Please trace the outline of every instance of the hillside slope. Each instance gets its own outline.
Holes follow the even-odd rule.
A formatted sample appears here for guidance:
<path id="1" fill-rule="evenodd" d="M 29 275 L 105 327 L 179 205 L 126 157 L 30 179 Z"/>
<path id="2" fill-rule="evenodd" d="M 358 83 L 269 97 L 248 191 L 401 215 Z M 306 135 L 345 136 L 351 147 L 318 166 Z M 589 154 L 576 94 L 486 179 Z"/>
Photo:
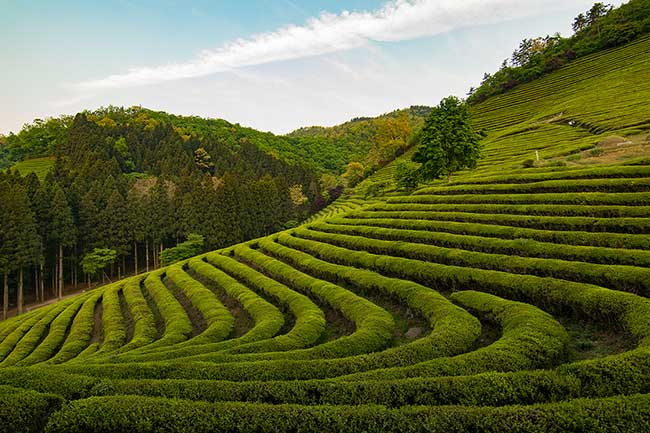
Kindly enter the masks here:
<path id="1" fill-rule="evenodd" d="M 131 278 L 0 323 L 0 396 L 7 413 L 6 424 L 53 432 L 97 431 L 386 432 L 423 431 L 448 432 L 575 432 L 649 431 L 650 407 L 650 165 L 648 161 L 650 118 L 643 104 L 650 95 L 646 77 L 650 76 L 650 38 L 594 56 L 475 107 L 476 122 L 488 131 L 484 158 L 476 171 L 456 175 L 452 184 L 434 182 L 411 193 L 391 188 L 392 164 L 361 184 L 356 195 L 340 201 L 301 227 L 197 257 L 155 272 Z M 381 184 L 385 192 L 367 201 L 362 195 L 372 184 Z M 538 150 L 542 159 L 528 164 Z"/>

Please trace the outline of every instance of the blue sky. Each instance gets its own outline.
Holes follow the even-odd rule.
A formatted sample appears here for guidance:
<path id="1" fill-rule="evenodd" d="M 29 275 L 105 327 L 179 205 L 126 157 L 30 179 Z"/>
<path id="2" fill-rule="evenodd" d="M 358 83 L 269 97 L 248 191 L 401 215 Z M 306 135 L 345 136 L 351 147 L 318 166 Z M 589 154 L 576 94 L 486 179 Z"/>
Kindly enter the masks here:
<path id="1" fill-rule="evenodd" d="M 96 2 L 76 0 L 0 0 L 0 132 L 17 131 L 23 123 L 35 119 L 107 105 L 138 105 L 170 112 L 222 118 L 252 127 L 283 133 L 301 126 L 335 124 L 357 116 L 374 115 L 415 104 L 434 105 L 447 94 L 463 95 L 470 86 L 478 84 L 484 72 L 493 72 L 523 38 L 554 33 L 569 34 L 572 17 L 588 8 L 592 1 L 516 0 L 275 0 L 231 1 L 119 0 Z"/>

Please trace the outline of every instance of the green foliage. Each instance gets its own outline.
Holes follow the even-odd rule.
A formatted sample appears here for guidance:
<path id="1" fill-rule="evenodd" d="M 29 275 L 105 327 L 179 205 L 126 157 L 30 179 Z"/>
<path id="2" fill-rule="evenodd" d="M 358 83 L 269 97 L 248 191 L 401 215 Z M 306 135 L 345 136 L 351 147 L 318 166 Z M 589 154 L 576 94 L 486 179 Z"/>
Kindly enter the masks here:
<path id="1" fill-rule="evenodd" d="M 589 400 L 579 400 L 528 407 L 515 406 L 498 408 L 417 407 L 398 409 L 390 409 L 380 406 L 306 406 L 233 403 L 203 403 L 168 399 L 125 396 L 93 398 L 73 403 L 54 415 L 45 430 L 50 433 L 63 432 L 69 433 L 90 431 L 115 432 L 130 430 L 144 433 L 159 431 L 163 428 L 178 432 L 212 432 L 245 431 L 267 432 L 280 431 L 327 432 L 352 431 L 379 432 L 400 432 L 412 430 L 444 431 L 502 433 L 525 431 L 533 433 L 590 431 L 595 433 L 629 429 L 640 431 L 647 427 L 646 418 L 650 415 L 647 395 Z"/>
<path id="2" fill-rule="evenodd" d="M 49 236 L 52 240 L 65 247 L 73 246 L 76 242 L 76 230 L 72 213 L 67 199 L 62 189 L 58 184 L 54 184 L 52 188 L 53 195 L 50 210 L 51 220 L 49 228 Z"/>
<path id="3" fill-rule="evenodd" d="M 166 249 L 161 253 L 161 258 L 162 264 L 164 267 L 195 256 L 199 254 L 204 244 L 204 238 L 201 234 L 192 233 L 187 236 L 187 240 L 179 244 L 175 247 Z"/>
<path id="4" fill-rule="evenodd" d="M 195 162 L 198 168 L 202 171 L 211 173 L 215 171 L 214 170 L 215 165 L 212 161 L 211 157 L 203 147 L 200 147 L 194 151 L 194 156 Z"/>
<path id="5" fill-rule="evenodd" d="M 335 174 L 342 174 L 349 162 L 356 161 L 367 167 L 375 169 L 384 165 L 403 153 L 406 148 L 412 146 L 412 139 L 415 131 L 419 130 L 431 109 L 423 106 L 413 106 L 404 110 L 399 110 L 374 118 L 358 118 L 337 126 L 327 128 L 323 127 L 312 127 L 300 128 L 287 136 L 295 142 L 296 149 L 304 160 L 314 161 L 317 166 Z"/>
<path id="6" fill-rule="evenodd" d="M 372 253 L 411 258 L 445 264 L 467 267 L 498 270 L 512 273 L 553 277 L 573 281 L 580 281 L 624 291 L 628 291 L 645 295 L 650 294 L 650 272 L 643 268 L 622 266 L 581 263 L 552 259 L 527 258 L 505 255 L 476 252 L 408 242 L 403 237 L 397 246 L 393 240 L 380 240 L 358 236 L 308 230 L 300 228 L 296 232 L 299 236 L 313 240 L 330 243 L 348 248 L 361 248 Z"/>
<path id="7" fill-rule="evenodd" d="M 576 59 L 602 50 L 626 44 L 650 32 L 650 2 L 646 0 L 632 0 L 615 9 L 602 3 L 595 3 L 586 14 L 579 14 L 574 20 L 573 25 L 574 35 L 566 39 L 557 34 L 549 36 L 523 40 L 512 56 L 510 65 L 506 59 L 499 71 L 493 74 L 485 74 L 481 84 L 477 89 L 472 88 L 468 99 L 469 103 L 479 103 L 492 96 L 503 93 L 523 83 L 532 81 L 543 75 L 567 65 Z"/>
<path id="8" fill-rule="evenodd" d="M 346 170 L 342 177 L 346 186 L 353 187 L 359 183 L 363 179 L 365 175 L 365 168 L 361 163 L 357 162 L 350 162 L 347 166 Z"/>
<path id="9" fill-rule="evenodd" d="M 0 147 L 7 151 L 4 156 L 6 162 L 15 162 L 23 160 L 51 156 L 55 153 L 55 149 L 63 144 L 67 138 L 68 129 L 72 122 L 72 116 L 62 116 L 58 118 L 36 119 L 30 124 L 26 124 L 18 134 L 10 134 L 4 138 L 3 142 Z"/>
<path id="10" fill-rule="evenodd" d="M 111 352 L 124 345 L 127 339 L 127 327 L 126 318 L 122 315 L 121 298 L 121 293 L 123 286 L 122 282 L 112 285 L 105 289 L 102 299 L 102 327 L 104 332 L 103 339 L 101 346 L 97 352 L 101 354 Z"/>
<path id="11" fill-rule="evenodd" d="M 147 275 L 144 281 L 144 292 L 152 298 L 157 308 L 159 314 L 164 324 L 164 331 L 158 340 L 147 346 L 148 349 L 176 344 L 184 341 L 188 339 L 192 332 L 192 324 L 187 314 L 182 306 L 171 292 L 166 288 L 161 279 L 165 271 L 156 271 Z"/>
<path id="12" fill-rule="evenodd" d="M 42 432 L 48 420 L 50 414 L 60 409 L 63 404 L 63 398 L 52 394 L 43 394 L 18 388 L 6 386 L 0 386 L 0 432 L 5 433 L 16 432 L 35 433 Z"/>
<path id="13" fill-rule="evenodd" d="M 226 339 L 232 331 L 234 323 L 234 318 L 228 309 L 216 298 L 214 294 L 199 282 L 195 280 L 184 271 L 182 265 L 176 265 L 168 267 L 166 274 L 172 283 L 182 292 L 201 315 L 206 324 L 206 329 L 202 331 L 200 335 L 195 337 L 191 340 L 192 344 L 199 344 L 207 342 L 217 342 Z"/>
<path id="14" fill-rule="evenodd" d="M 0 264 L 3 272 L 7 273 L 38 262 L 39 258 L 39 234 L 35 215 L 30 205 L 30 199 L 25 187 L 19 183 L 9 180 L 4 182 L 0 176 L 0 201 L 2 205 L 0 209 L 0 218 L 2 222 L 2 230 L 0 234 Z"/>
<path id="15" fill-rule="evenodd" d="M 433 110 L 427 119 L 423 128 L 421 138 L 421 144 L 412 160 L 421 164 L 417 174 L 424 180 L 434 179 L 444 176 L 451 178 L 452 173 L 465 168 L 475 168 L 480 156 L 480 136 L 473 130 L 470 113 L 467 104 L 452 96 L 444 99 Z"/>
<path id="16" fill-rule="evenodd" d="M 418 186 L 418 173 L 419 165 L 405 161 L 400 161 L 395 165 L 394 179 L 395 183 L 398 188 L 407 189 L 412 189 Z"/>
<path id="17" fill-rule="evenodd" d="M 95 276 L 114 263 L 117 257 L 117 253 L 115 250 L 104 248 L 95 248 L 92 252 L 85 255 L 82 260 L 81 263 L 84 273 L 90 276 Z"/>
<path id="18" fill-rule="evenodd" d="M 94 327 L 94 317 L 96 307 L 102 296 L 102 294 L 99 290 L 85 301 L 74 318 L 69 334 L 60 348 L 52 357 L 48 359 L 48 363 L 56 364 L 65 362 L 80 354 L 89 344 L 91 340 Z"/>
<path id="19" fill-rule="evenodd" d="M 522 166 L 524 168 L 531 168 L 535 167 L 535 160 L 531 159 L 527 159 L 523 161 Z"/>
<path id="20" fill-rule="evenodd" d="M 35 173 L 38 177 L 40 181 L 44 181 L 47 175 L 52 169 L 54 166 L 55 158 L 47 156 L 49 157 L 36 158 L 23 160 L 14 164 L 11 168 L 21 173 L 21 175 L 26 176 L 31 173 Z"/>

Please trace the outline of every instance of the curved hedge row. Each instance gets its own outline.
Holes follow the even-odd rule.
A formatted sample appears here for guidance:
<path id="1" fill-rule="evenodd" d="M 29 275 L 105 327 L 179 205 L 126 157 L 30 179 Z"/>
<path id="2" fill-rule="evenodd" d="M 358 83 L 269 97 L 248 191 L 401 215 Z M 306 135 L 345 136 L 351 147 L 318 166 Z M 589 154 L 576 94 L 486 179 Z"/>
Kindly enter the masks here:
<path id="1" fill-rule="evenodd" d="M 20 432 L 29 433 L 33 432 L 35 433 L 43 431 L 51 414 L 60 409 L 63 403 L 63 399 L 56 395 L 39 393 L 6 386 L 0 386 L 0 433 L 11 433 Z"/>
<path id="2" fill-rule="evenodd" d="M 37 347 L 44 335 L 47 335 L 50 324 L 57 317 L 70 305 L 71 301 L 67 301 L 56 304 L 53 308 L 51 308 L 41 316 L 35 316 L 30 320 L 26 321 L 18 328 L 6 337 L 0 345 L 0 358 L 4 358 L 0 364 L 0 366 L 10 366 L 21 360 L 27 356 Z"/>
<path id="3" fill-rule="evenodd" d="M 83 304 L 75 317 L 66 339 L 61 348 L 57 351 L 55 355 L 47 361 L 48 363 L 57 364 L 69 361 L 81 353 L 89 346 L 95 326 L 95 310 L 103 295 L 102 291 L 95 291 Z"/>
<path id="4" fill-rule="evenodd" d="M 650 250 L 650 237 L 630 234 L 598 232 L 594 233 L 583 231 L 557 231 L 504 226 L 491 224 L 466 223 L 462 222 L 407 219 L 375 218 L 368 218 L 364 215 L 356 215 L 345 218 L 329 220 L 336 224 L 376 226 L 392 228 L 396 226 L 404 228 L 469 235 L 477 235 L 485 237 L 493 237 L 503 239 L 531 239 L 544 242 L 582 246 L 595 246 L 621 249 L 627 248 L 635 250 Z M 639 251 L 626 252 L 623 249 L 620 253 L 635 256 Z"/>
<path id="5" fill-rule="evenodd" d="M 495 270 L 518 274 L 536 275 L 589 283 L 620 290 L 642 294 L 646 296 L 650 295 L 650 269 L 630 266 L 592 264 L 582 262 L 512 256 L 499 254 L 477 252 L 402 241 L 387 241 L 351 235 L 317 231 L 306 228 L 300 228 L 293 231 L 294 235 L 304 238 L 357 250 L 363 250 L 382 255 L 403 257 L 463 267 Z"/>
<path id="6" fill-rule="evenodd" d="M 183 343 L 178 344 L 174 347 L 182 347 L 183 345 L 222 341 L 231 333 L 234 325 L 234 318 L 230 312 L 219 300 L 212 291 L 206 288 L 199 282 L 195 280 L 183 270 L 183 264 L 177 264 L 169 267 L 166 272 L 167 277 L 185 294 L 195 308 L 200 312 L 207 324 L 207 328 L 199 335 Z"/>
<path id="7" fill-rule="evenodd" d="M 444 195 L 461 193 L 482 194 L 489 194 L 503 192 L 510 194 L 524 193 L 563 192 L 645 192 L 650 189 L 650 178 L 639 178 L 621 179 L 616 178 L 612 179 L 579 179 L 570 181 L 560 180 L 547 180 L 529 183 L 501 184 L 456 185 L 441 187 L 427 187 L 419 189 L 414 193 L 417 195 L 433 195 L 437 194 Z"/>
<path id="8" fill-rule="evenodd" d="M 496 204 L 540 204 L 551 205 L 622 206 L 650 206 L 650 193 L 646 192 L 628 193 L 611 193 L 584 192 L 568 193 L 542 193 L 520 194 L 477 194 L 451 195 L 419 195 L 393 196 L 385 198 L 387 203 L 395 204 L 399 203 L 430 204 L 444 203 L 451 204 L 475 204 L 479 203 Z"/>
<path id="9" fill-rule="evenodd" d="M 141 285 L 143 281 L 143 277 L 135 277 L 126 281 L 123 290 L 124 298 L 132 317 L 133 325 L 133 335 L 130 341 L 126 344 L 118 349 L 116 353 L 127 352 L 137 348 L 145 346 L 153 342 L 156 338 L 158 334 L 155 317 L 142 293 Z"/>
<path id="10" fill-rule="evenodd" d="M 483 214 L 537 215 L 542 216 L 582 216 L 598 218 L 623 218 L 646 217 L 650 212 L 650 206 L 632 206 L 576 205 L 528 204 L 521 205 L 517 204 L 495 204 L 491 203 L 471 204 L 461 204 L 439 203 L 432 204 L 412 203 L 383 203 L 364 207 L 364 211 L 414 211 L 437 212 L 463 212 Z"/>
<path id="11" fill-rule="evenodd" d="M 478 223 L 558 231 L 612 232 L 630 234 L 650 234 L 650 218 L 607 218 L 539 216 L 496 214 L 480 214 L 456 212 L 435 212 L 407 211 L 367 211 L 363 210 L 349 214 L 353 218 L 407 219 L 420 220 L 431 220 Z"/>
<path id="12" fill-rule="evenodd" d="M 489 371 L 514 371 L 548 367 L 556 364 L 564 358 L 569 336 L 565 329 L 549 314 L 531 305 L 507 300 L 485 293 L 470 291 L 461 291 L 450 295 L 454 302 L 471 311 L 491 316 L 500 326 L 502 334 L 498 340 L 488 346 L 449 358 L 439 358 L 418 363 L 405 367 L 383 369 L 341 377 L 340 379 L 348 381 L 391 380 L 403 378 L 445 376 L 457 376 L 472 375 Z"/>
<path id="13" fill-rule="evenodd" d="M 425 230 L 427 224 L 410 224 L 410 221 L 396 220 L 365 220 L 349 221 L 341 225 L 339 221 L 309 224 L 310 229 L 331 233 L 346 234 L 376 239 L 398 241 L 406 241 L 450 248 L 458 248 L 473 251 L 529 257 L 548 258 L 604 264 L 650 267 L 650 251 L 634 250 L 627 250 L 619 248 L 595 247 L 578 246 L 520 238 L 516 239 L 505 239 L 467 234 L 463 235 L 458 234 Z"/>
<path id="14" fill-rule="evenodd" d="M 380 406 L 322 406 L 270 405 L 239 403 L 204 403 L 191 401 L 141 397 L 101 397 L 78 401 L 54 414 L 49 421 L 46 432 L 64 432 L 68 433 L 93 431 L 112 432 L 132 431 L 141 433 L 165 431 L 184 432 L 328 432 L 337 433 L 343 431 L 388 432 L 423 431 L 438 432 L 492 432 L 496 433 L 517 432 L 582 432 L 643 431 L 650 428 L 650 396 L 646 395 L 600 399 L 576 400 L 560 403 L 531 406 L 513 406 L 498 408 L 444 407 L 421 407 L 390 409 Z"/>
<path id="15" fill-rule="evenodd" d="M 453 183 L 468 184 L 517 183 L 525 183 L 548 180 L 559 180 L 586 179 L 597 178 L 601 179 L 606 178 L 646 178 L 650 177 L 650 168 L 646 166 L 607 166 L 603 167 L 567 169 L 559 171 L 546 171 L 530 173 L 526 172 L 516 174 L 498 175 L 493 175 L 478 177 L 467 177 L 458 182 Z"/>

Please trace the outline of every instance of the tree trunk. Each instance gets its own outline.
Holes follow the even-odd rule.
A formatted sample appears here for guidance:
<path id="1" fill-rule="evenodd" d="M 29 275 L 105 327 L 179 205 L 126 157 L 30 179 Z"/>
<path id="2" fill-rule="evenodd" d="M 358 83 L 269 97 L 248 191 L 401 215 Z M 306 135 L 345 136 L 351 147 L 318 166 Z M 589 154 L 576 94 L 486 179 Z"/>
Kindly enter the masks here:
<path id="1" fill-rule="evenodd" d="M 134 241 L 134 274 L 137 275 L 138 273 L 138 256 L 137 241 Z"/>
<path id="2" fill-rule="evenodd" d="M 8 274 L 6 271 L 4 274 L 3 296 L 3 320 L 6 320 L 7 316 L 9 298 L 8 281 Z"/>
<path id="3" fill-rule="evenodd" d="M 23 310 L 23 269 L 22 266 L 19 270 L 18 290 L 17 303 L 17 313 L 18 315 L 22 314 Z"/>
<path id="4" fill-rule="evenodd" d="M 58 275 L 58 299 L 61 300 L 63 296 L 63 287 L 64 283 L 63 272 L 63 248 L 62 244 L 59 244 L 59 248 L 58 267 L 59 268 Z"/>
<path id="5" fill-rule="evenodd" d="M 124 274 L 126 278 L 127 273 L 126 266 L 126 260 L 124 255 L 122 258 L 122 269 L 124 273 Z"/>
<path id="6" fill-rule="evenodd" d="M 44 276 L 45 278 L 44 271 L 44 265 L 42 262 L 40 265 L 40 296 L 43 301 L 45 300 L 44 295 Z"/>
<path id="7" fill-rule="evenodd" d="M 36 303 L 40 301 L 39 294 L 38 272 L 38 267 L 36 266 L 34 266 L 34 285 L 35 301 Z"/>
<path id="8" fill-rule="evenodd" d="M 452 173 L 450 173 L 452 172 L 448 173 L 447 177 L 448 181 L 448 183 L 451 183 L 452 177 Z"/>
<path id="9" fill-rule="evenodd" d="M 150 268 L 149 248 L 148 244 L 148 239 L 145 239 L 145 246 L 146 264 L 146 272 L 149 272 Z"/>

